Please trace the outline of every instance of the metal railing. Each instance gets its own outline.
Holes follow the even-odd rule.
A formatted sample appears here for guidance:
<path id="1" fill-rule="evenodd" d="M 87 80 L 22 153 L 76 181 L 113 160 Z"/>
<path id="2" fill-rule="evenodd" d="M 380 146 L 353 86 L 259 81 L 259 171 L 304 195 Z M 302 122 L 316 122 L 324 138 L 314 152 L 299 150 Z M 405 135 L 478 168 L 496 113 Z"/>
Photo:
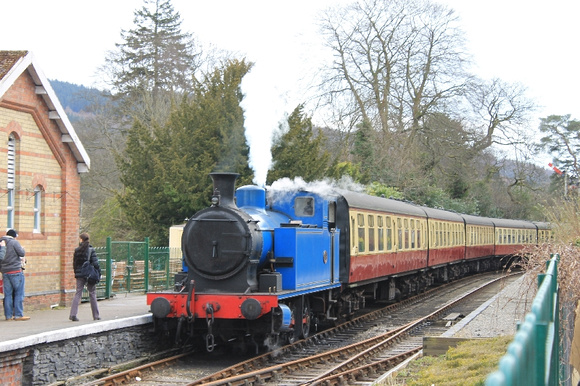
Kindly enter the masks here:
<path id="1" fill-rule="evenodd" d="M 133 292 L 145 292 L 169 289 L 173 286 L 174 275 L 181 269 L 182 262 L 180 251 L 167 247 L 150 247 L 148 238 L 141 242 L 121 241 L 114 241 L 109 237 L 104 247 L 95 247 L 101 268 L 102 278 L 97 287 L 97 298 L 109 298 L 115 294 Z M 86 288 L 83 298 L 89 298 Z"/>
<path id="2" fill-rule="evenodd" d="M 547 267 L 546 273 L 538 275 L 538 292 L 532 303 L 532 310 L 525 316 L 525 320 L 519 327 L 512 342 L 508 345 L 507 354 L 502 357 L 499 363 L 499 370 L 488 376 L 484 385 L 490 386 L 517 385 L 559 385 L 560 377 L 559 292 L 557 277 L 557 267 L 560 255 L 552 255 Z"/>

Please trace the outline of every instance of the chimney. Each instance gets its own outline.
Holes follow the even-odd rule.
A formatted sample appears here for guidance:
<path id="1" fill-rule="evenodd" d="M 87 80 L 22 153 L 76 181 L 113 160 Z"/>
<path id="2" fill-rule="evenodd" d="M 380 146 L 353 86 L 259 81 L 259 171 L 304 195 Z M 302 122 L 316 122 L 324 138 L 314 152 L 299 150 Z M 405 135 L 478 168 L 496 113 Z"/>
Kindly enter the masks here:
<path id="1" fill-rule="evenodd" d="M 217 173 L 210 173 L 210 177 L 212 178 L 214 186 L 214 191 L 212 199 L 212 204 L 214 204 L 214 197 L 218 196 L 219 200 L 218 205 L 226 207 L 238 208 L 237 207 L 234 201 L 235 185 L 236 181 L 240 174 L 234 173 Z"/>

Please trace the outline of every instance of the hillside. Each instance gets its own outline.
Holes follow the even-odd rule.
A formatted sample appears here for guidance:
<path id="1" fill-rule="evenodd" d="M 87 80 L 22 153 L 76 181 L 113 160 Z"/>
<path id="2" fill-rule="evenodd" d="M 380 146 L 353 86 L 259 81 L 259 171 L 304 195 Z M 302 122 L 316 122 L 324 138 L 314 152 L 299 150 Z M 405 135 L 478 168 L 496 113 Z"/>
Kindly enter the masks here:
<path id="1" fill-rule="evenodd" d="M 94 88 L 89 88 L 81 85 L 55 80 L 50 80 L 50 83 L 66 113 L 71 121 L 79 120 L 83 114 L 91 112 L 91 105 L 102 98 L 102 91 Z"/>

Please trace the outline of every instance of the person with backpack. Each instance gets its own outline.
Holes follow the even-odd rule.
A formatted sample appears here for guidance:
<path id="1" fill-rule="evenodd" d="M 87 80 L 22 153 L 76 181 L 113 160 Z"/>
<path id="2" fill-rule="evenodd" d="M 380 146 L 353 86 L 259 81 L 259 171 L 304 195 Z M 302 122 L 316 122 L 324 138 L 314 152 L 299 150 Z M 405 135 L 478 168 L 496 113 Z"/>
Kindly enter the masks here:
<path id="1" fill-rule="evenodd" d="M 98 272 L 100 272 L 100 268 L 98 258 L 95 249 L 89 243 L 89 233 L 81 233 L 79 237 L 80 245 L 75 249 L 73 259 L 73 265 L 76 281 L 76 292 L 71 305 L 70 315 L 69 319 L 72 321 L 79 321 L 77 314 L 82 295 L 83 290 L 86 285 L 88 291 L 92 314 L 94 320 L 100 320 L 96 294 L 96 287 L 97 283 L 92 283 L 88 281 L 87 277 L 82 274 L 82 266 L 87 260 L 95 267 Z"/>
<path id="2" fill-rule="evenodd" d="M 6 252 L 4 257 L 1 262 L 1 270 L 3 279 L 4 299 L 4 312 L 6 320 L 11 321 L 9 320 L 25 321 L 31 318 L 23 315 L 23 304 L 25 288 L 25 279 L 23 271 L 26 262 L 25 257 L 25 250 L 17 240 L 18 232 L 14 229 L 9 229 L 1 239 L 6 245 Z"/>

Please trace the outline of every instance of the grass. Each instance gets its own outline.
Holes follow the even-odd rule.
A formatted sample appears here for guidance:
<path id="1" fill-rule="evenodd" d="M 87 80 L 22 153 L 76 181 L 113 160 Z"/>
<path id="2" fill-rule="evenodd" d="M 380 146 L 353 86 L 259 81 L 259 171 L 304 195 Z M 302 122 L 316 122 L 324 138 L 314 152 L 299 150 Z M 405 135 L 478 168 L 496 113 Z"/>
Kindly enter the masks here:
<path id="1" fill-rule="evenodd" d="M 470 340 L 461 343 L 455 348 L 450 348 L 445 356 L 433 357 L 423 357 L 410 363 L 407 367 L 399 372 L 396 377 L 385 381 L 381 385 L 391 385 L 425 386 L 440 385 L 450 386 L 457 385 L 484 385 L 486 377 L 497 369 L 500 358 L 506 353 L 508 344 L 513 340 L 513 336 L 502 336 L 500 337 Z"/>

